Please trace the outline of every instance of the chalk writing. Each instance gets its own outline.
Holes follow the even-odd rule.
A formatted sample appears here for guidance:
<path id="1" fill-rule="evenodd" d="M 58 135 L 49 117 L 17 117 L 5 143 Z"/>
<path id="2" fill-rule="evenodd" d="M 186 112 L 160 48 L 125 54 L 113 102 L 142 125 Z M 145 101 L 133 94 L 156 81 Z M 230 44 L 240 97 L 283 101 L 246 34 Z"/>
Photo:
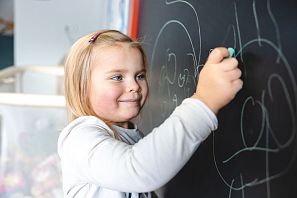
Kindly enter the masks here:
<path id="1" fill-rule="evenodd" d="M 236 3 L 234 3 L 234 7 L 237 27 L 240 50 L 238 51 L 237 56 L 240 56 L 244 64 L 243 52 L 246 48 L 255 43 L 258 43 L 259 47 L 263 47 L 264 44 L 275 51 L 277 55 L 277 59 L 276 64 L 283 65 L 286 71 L 286 78 L 289 77 L 289 84 L 285 82 L 284 77 L 276 73 L 273 73 L 269 75 L 266 88 L 262 90 L 261 99 L 255 99 L 254 96 L 248 96 L 244 101 L 242 105 L 241 114 L 240 132 L 242 141 L 242 148 L 236 151 L 225 159 L 221 161 L 221 165 L 226 166 L 231 163 L 231 161 L 241 157 L 246 152 L 265 152 L 265 176 L 257 176 L 248 180 L 240 172 L 240 181 L 235 186 L 236 179 L 228 179 L 224 176 L 220 167 L 219 167 L 215 152 L 216 148 L 215 139 L 215 132 L 213 135 L 213 148 L 214 160 L 218 173 L 226 185 L 230 188 L 229 197 L 232 197 L 232 190 L 237 191 L 242 191 L 242 197 L 245 197 L 244 188 L 251 187 L 265 183 L 267 188 L 266 187 L 267 198 L 271 197 L 270 188 L 270 184 L 271 180 L 281 177 L 288 172 L 296 159 L 296 111 L 295 113 L 297 97 L 296 80 L 293 74 L 292 68 L 282 51 L 281 47 L 279 29 L 270 7 L 270 0 L 267 1 L 267 8 L 272 21 L 275 26 L 277 41 L 276 45 L 271 40 L 261 37 L 261 36 L 256 9 L 256 1 L 254 0 L 253 3 L 253 15 L 254 15 L 257 33 L 257 38 L 251 40 L 243 44 L 241 41 L 241 33 L 240 33 L 238 13 Z M 272 101 L 276 93 L 276 90 L 273 90 L 273 81 L 279 84 L 280 90 L 277 90 L 277 92 L 283 92 L 283 99 L 286 104 L 291 120 L 291 131 L 287 132 L 289 136 L 282 144 L 277 137 L 276 132 L 273 128 L 269 119 L 270 114 L 266 104 L 267 99 Z M 253 129 L 258 136 L 254 142 L 249 144 L 246 140 L 249 133 L 243 127 L 250 124 L 245 122 L 245 117 L 248 116 L 246 112 L 249 107 L 261 109 L 255 118 L 260 119 L 259 129 Z M 290 146 L 294 147 L 294 151 L 287 163 L 282 169 L 272 172 L 270 169 L 270 153 L 277 153 Z M 293 100 L 290 98 L 289 87 L 293 90 Z M 264 139 L 263 145 L 260 145 L 260 141 Z M 247 79 L 250 76 L 246 76 Z M 279 133 L 282 131 L 276 131 Z"/>
<path id="2" fill-rule="evenodd" d="M 159 10 L 168 12 L 154 26 L 154 36 L 150 59 L 151 93 L 155 99 L 149 103 L 150 107 L 148 122 L 154 127 L 169 116 L 176 106 L 180 104 L 184 98 L 190 97 L 195 91 L 200 72 L 211 48 L 222 45 L 226 47 L 232 47 L 236 49 L 235 57 L 239 60 L 244 86 L 233 101 L 224 109 L 219 121 L 219 132 L 212 133 L 212 160 L 215 170 L 226 194 L 219 197 L 251 197 L 251 190 L 254 196 L 271 198 L 273 192 L 272 181 L 279 181 L 281 177 L 285 177 L 296 163 L 297 149 L 297 87 L 295 75 L 293 70 L 294 66 L 290 61 L 289 54 L 283 51 L 283 45 L 281 41 L 287 41 L 281 37 L 281 30 L 275 7 L 272 10 L 271 0 L 262 1 L 258 0 L 244 1 L 210 2 L 220 6 L 224 5 L 223 12 L 219 7 L 214 11 L 205 11 L 205 7 L 212 9 L 217 6 L 210 6 L 208 1 L 174 0 L 164 0 L 157 5 L 164 6 Z M 256 194 L 256 191 L 250 189 L 260 189 L 266 196 Z M 284 163 L 278 163 L 279 159 L 283 159 Z"/>

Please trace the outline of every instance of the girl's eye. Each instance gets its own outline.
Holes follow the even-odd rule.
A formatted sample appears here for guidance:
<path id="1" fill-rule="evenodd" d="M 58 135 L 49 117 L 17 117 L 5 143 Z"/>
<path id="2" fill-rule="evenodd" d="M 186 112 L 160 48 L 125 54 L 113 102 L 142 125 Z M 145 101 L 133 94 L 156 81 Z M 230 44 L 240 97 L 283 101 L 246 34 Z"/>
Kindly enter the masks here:
<path id="1" fill-rule="evenodd" d="M 112 80 L 119 81 L 123 79 L 122 75 L 116 75 L 111 78 Z"/>
<path id="2" fill-rule="evenodd" d="M 146 77 L 147 76 L 143 73 L 139 74 L 136 76 L 137 81 L 138 80 L 144 80 Z"/>

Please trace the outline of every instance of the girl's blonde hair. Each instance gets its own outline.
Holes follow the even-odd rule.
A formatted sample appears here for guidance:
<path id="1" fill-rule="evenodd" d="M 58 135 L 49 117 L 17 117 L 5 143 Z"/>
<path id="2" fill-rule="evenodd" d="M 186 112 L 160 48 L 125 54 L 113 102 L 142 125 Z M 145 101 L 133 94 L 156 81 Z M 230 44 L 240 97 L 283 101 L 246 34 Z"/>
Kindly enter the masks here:
<path id="1" fill-rule="evenodd" d="M 143 49 L 139 42 L 133 40 L 126 35 L 116 30 L 103 30 L 103 31 L 91 33 L 81 38 L 74 43 L 69 52 L 65 62 L 65 82 L 64 80 L 65 95 L 69 121 L 71 121 L 81 116 L 94 116 L 99 117 L 94 111 L 91 107 L 89 96 L 89 85 L 91 77 L 91 55 L 94 47 L 103 45 L 111 46 L 118 42 L 122 42 L 131 44 L 131 46 L 137 48 L 141 52 L 144 66 L 146 67 L 147 63 L 145 54 Z M 106 122 L 108 121 L 102 120 Z"/>

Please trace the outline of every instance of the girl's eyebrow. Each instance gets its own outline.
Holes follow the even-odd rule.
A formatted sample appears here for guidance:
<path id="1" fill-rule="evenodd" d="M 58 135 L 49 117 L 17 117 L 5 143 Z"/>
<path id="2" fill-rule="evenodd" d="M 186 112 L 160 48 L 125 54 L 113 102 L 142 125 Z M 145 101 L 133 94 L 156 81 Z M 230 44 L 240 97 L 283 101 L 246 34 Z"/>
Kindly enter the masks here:
<path id="1" fill-rule="evenodd" d="M 144 68 L 142 69 L 137 73 L 145 72 L 146 74 L 147 70 Z"/>
<path id="2" fill-rule="evenodd" d="M 111 69 L 113 70 L 109 70 L 105 73 L 109 74 L 112 73 L 124 73 L 128 71 L 125 69 Z"/>
<path id="3" fill-rule="evenodd" d="M 106 72 L 107 74 L 114 73 L 124 73 L 128 72 L 128 69 L 114 69 L 110 70 Z M 146 74 L 147 70 L 144 68 L 136 72 L 137 73 L 145 72 Z"/>

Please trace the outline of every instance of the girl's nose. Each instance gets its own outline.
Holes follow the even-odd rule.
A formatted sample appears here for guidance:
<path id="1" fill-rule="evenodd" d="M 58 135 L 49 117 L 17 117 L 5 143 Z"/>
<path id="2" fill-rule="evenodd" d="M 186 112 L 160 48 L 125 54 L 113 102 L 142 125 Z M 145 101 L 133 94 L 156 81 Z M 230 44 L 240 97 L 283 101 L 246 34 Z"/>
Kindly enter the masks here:
<path id="1" fill-rule="evenodd" d="M 140 87 L 137 81 L 136 80 L 133 80 L 129 81 L 128 87 L 128 91 L 131 92 L 139 92 L 140 88 Z"/>

